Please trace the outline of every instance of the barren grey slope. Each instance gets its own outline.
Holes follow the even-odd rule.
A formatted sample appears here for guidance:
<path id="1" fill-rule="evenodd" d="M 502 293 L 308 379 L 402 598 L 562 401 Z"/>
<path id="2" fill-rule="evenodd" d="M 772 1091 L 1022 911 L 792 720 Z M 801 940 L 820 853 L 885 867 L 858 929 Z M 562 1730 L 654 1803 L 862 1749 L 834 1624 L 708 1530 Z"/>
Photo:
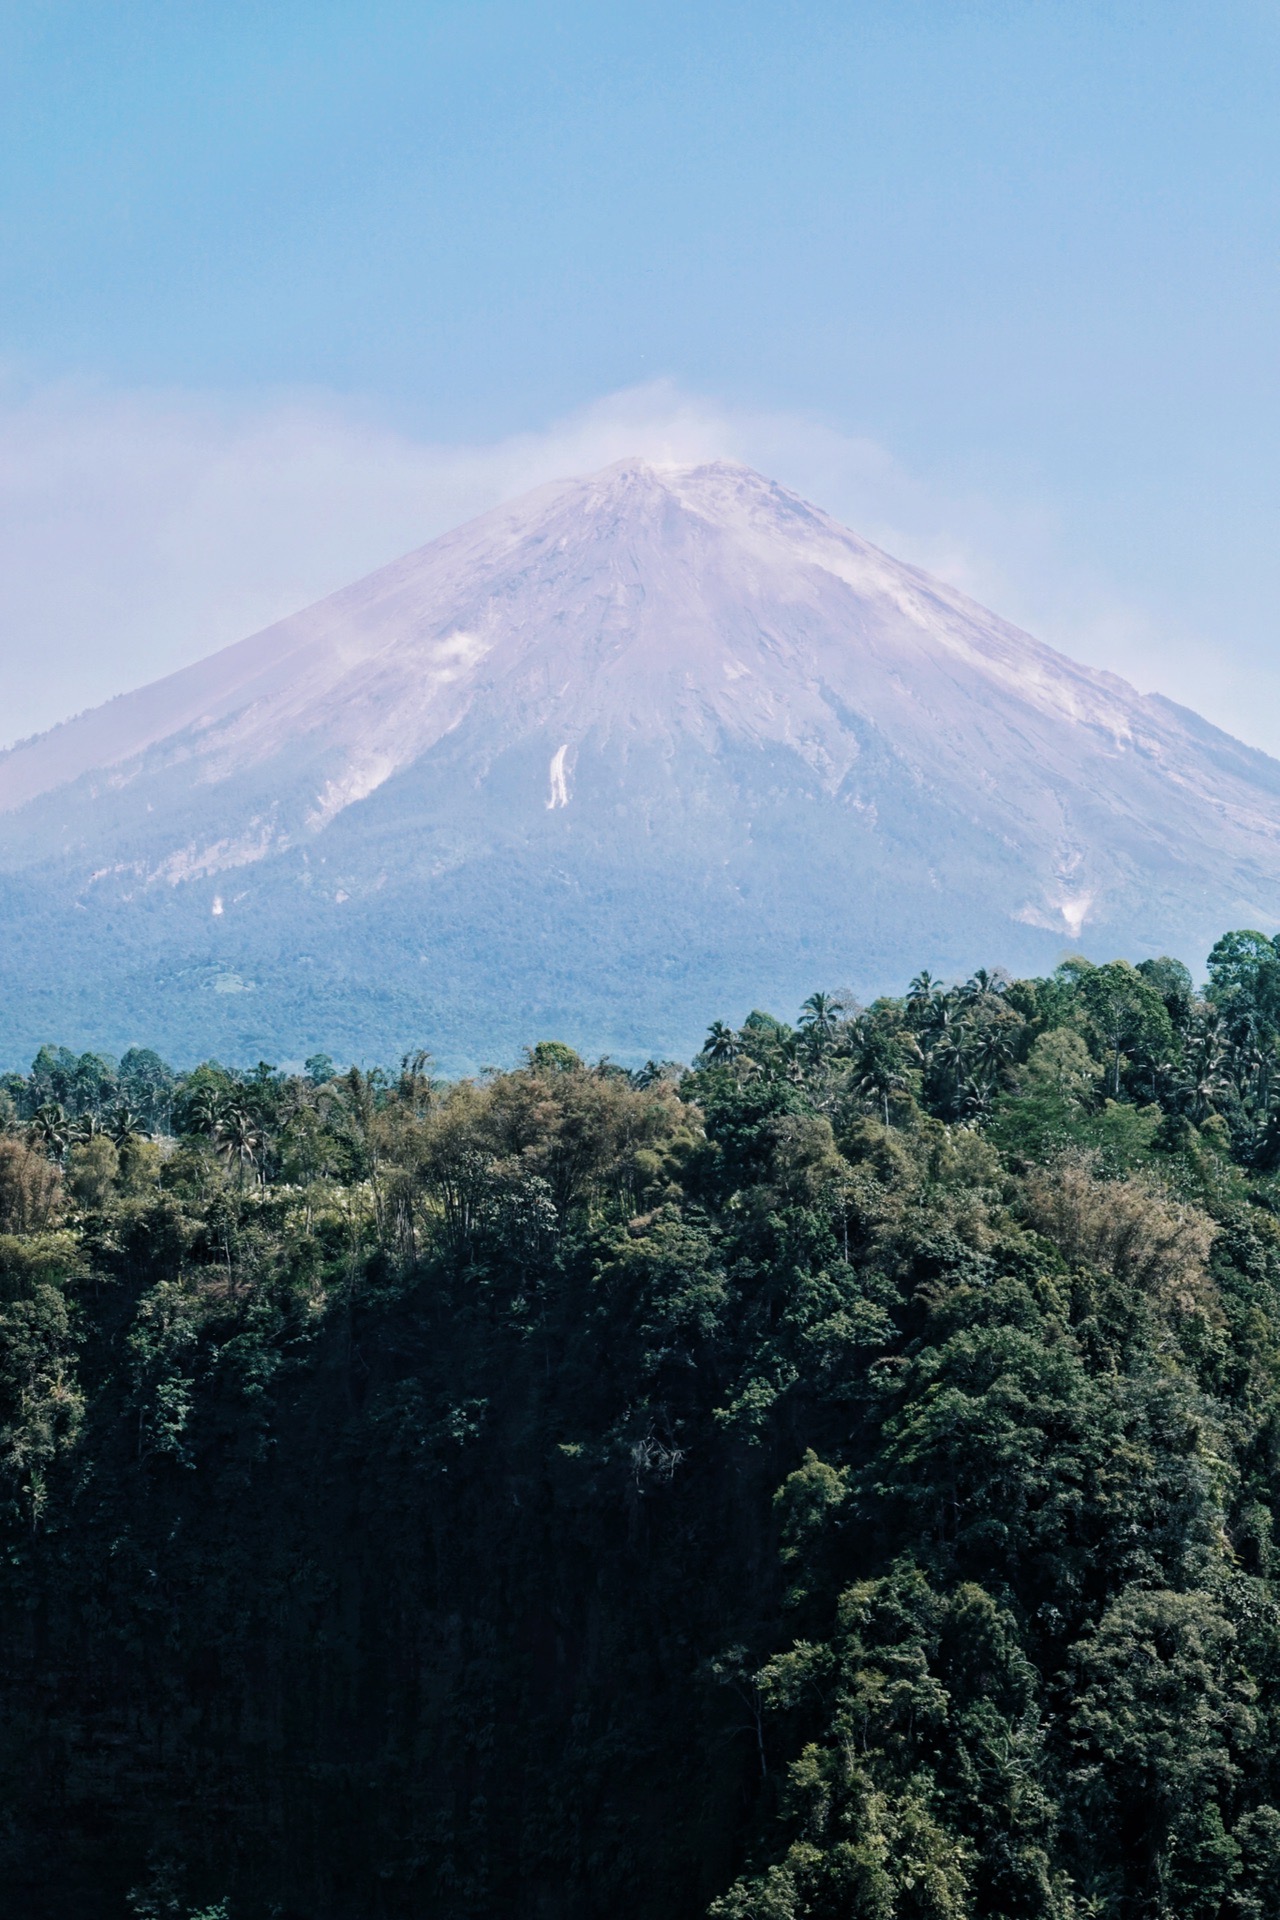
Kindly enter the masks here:
<path id="1" fill-rule="evenodd" d="M 1070 662 L 926 575 L 891 559 L 761 476 L 730 464 L 665 469 L 628 461 L 599 475 L 539 489 L 242 644 L 0 755 L 0 867 L 7 873 L 6 960 L 15 988 L 0 1045 L 10 1054 L 39 1037 L 160 1041 L 177 1051 L 301 1053 L 316 1045 L 383 1055 L 421 1038 L 455 1063 L 506 1050 L 550 1025 L 592 1047 L 689 1050 L 707 1017 L 761 999 L 785 1006 L 819 983 L 889 988 L 907 968 L 1050 963 L 1064 945 L 1194 954 L 1226 924 L 1280 920 L 1280 766 L 1166 702 Z"/>

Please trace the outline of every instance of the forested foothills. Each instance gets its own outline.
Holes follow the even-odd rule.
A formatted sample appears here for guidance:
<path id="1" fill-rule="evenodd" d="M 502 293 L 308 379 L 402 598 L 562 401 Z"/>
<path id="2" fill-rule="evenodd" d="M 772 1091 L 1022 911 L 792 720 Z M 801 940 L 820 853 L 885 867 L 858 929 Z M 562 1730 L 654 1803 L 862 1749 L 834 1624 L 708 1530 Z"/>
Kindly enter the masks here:
<path id="1" fill-rule="evenodd" d="M 815 991 L 792 1026 L 763 1013 L 712 1027 L 694 1064 L 625 1069 L 544 1040 L 517 1069 L 445 1084 L 422 1054 L 391 1070 L 171 1068 L 142 1049 L 115 1060 L 50 1047 L 0 1083 L 0 1875 L 9 1910 L 41 1920 L 399 1920 L 399 1916 L 772 1920 L 1270 1920 L 1280 1905 L 1280 942 L 1246 931 L 1219 940 L 1201 988 L 1177 961 L 1066 963 L 1047 979 L 929 979 L 863 1009 Z"/>

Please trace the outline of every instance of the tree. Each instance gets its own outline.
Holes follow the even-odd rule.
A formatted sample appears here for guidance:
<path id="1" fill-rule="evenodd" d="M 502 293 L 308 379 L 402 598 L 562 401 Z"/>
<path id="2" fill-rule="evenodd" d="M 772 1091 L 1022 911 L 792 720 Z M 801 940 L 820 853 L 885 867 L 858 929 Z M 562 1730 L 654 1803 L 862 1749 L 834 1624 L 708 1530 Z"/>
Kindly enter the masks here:
<path id="1" fill-rule="evenodd" d="M 1246 929 L 1224 934 L 1214 946 L 1208 957 L 1208 997 L 1220 1006 L 1243 1001 L 1257 1010 L 1273 1029 L 1280 1024 L 1280 952 L 1274 940 L 1256 930 Z"/>
<path id="2" fill-rule="evenodd" d="M 880 1104 L 884 1126 L 890 1125 L 890 1101 L 893 1095 L 909 1091 L 908 1061 L 914 1055 L 918 1058 L 919 1050 L 909 1033 L 895 1036 L 873 1027 L 863 1035 L 857 1058 L 855 1088 L 857 1093 Z"/>
<path id="3" fill-rule="evenodd" d="M 182 1122 L 185 1130 L 206 1135 L 211 1139 L 216 1139 L 218 1129 L 228 1105 L 227 1090 L 222 1086 L 206 1080 L 191 1088 L 185 1097 L 182 1106 Z"/>
<path id="4" fill-rule="evenodd" d="M 242 1185 L 246 1167 L 253 1166 L 263 1143 L 262 1131 L 254 1115 L 243 1105 L 236 1104 L 225 1109 L 216 1122 L 214 1132 L 215 1143 L 228 1161 L 236 1163 Z"/>
<path id="5" fill-rule="evenodd" d="M 47 1101 L 37 1108 L 32 1117 L 27 1131 L 30 1139 L 40 1145 L 56 1160 L 61 1160 L 71 1137 L 66 1113 L 61 1104 L 55 1101 Z"/>
<path id="6" fill-rule="evenodd" d="M 1181 1034 L 1190 1020 L 1195 1003 L 1194 984 L 1190 973 L 1183 963 L 1167 955 L 1152 959 L 1146 959 L 1138 963 L 1137 971 L 1160 994 L 1176 1033 Z"/>
<path id="7" fill-rule="evenodd" d="M 1069 1722 L 1080 1823 L 1076 1842 L 1094 1872 L 1109 1858 L 1117 1875 L 1136 1867 L 1140 1888 L 1162 1913 L 1217 1917 L 1231 1886 L 1240 1849 L 1227 1844 L 1222 1813 L 1241 1778 L 1241 1762 L 1255 1728 L 1255 1687 L 1238 1660 L 1236 1629 L 1208 1593 L 1130 1589 L 1119 1595 L 1074 1649 L 1074 1704 Z M 1221 1844 L 1206 1847 L 1215 1830 Z"/>
<path id="8" fill-rule="evenodd" d="M 1174 1050 L 1174 1035 L 1167 1010 L 1157 991 L 1126 961 L 1115 961 L 1090 970 L 1081 980 L 1078 993 L 1100 1045 L 1111 1058 L 1111 1092 L 1116 1099 L 1120 1097 L 1122 1062 L 1139 1051 L 1163 1057 Z"/>
<path id="9" fill-rule="evenodd" d="M 536 1071 L 551 1073 L 565 1073 L 580 1070 L 583 1064 L 581 1058 L 573 1048 L 560 1041 L 540 1041 L 528 1052 L 529 1064 Z"/>
<path id="10" fill-rule="evenodd" d="M 107 1206 L 120 1170 L 119 1154 L 109 1135 L 100 1129 L 94 1135 L 79 1137 L 66 1156 L 66 1180 L 69 1191 L 81 1206 L 100 1210 Z"/>
<path id="11" fill-rule="evenodd" d="M 800 1026 L 824 1044 L 830 1041 L 837 1031 L 843 1004 L 833 996 L 819 991 L 810 995 L 803 1004 L 800 1017 Z"/>
<path id="12" fill-rule="evenodd" d="M 943 990 L 940 982 L 927 970 L 922 970 L 910 982 L 906 997 L 908 1009 L 917 1010 L 928 1006 Z"/>
<path id="13" fill-rule="evenodd" d="M 1211 1005 L 1192 1017 L 1173 1085 L 1178 1106 L 1198 1124 L 1212 1112 L 1230 1085 L 1226 1065 L 1227 1054 L 1222 1015 L 1217 1007 Z"/>
<path id="14" fill-rule="evenodd" d="M 0 1234 L 30 1234 L 42 1232 L 57 1218 L 62 1195 L 62 1177 L 58 1168 L 46 1155 L 21 1139 L 0 1137 Z"/>
<path id="15" fill-rule="evenodd" d="M 1007 989 L 1008 977 L 999 971 L 993 971 L 979 967 L 960 989 L 960 999 L 970 1002 L 1003 995 Z"/>
<path id="16" fill-rule="evenodd" d="M 69 1048 L 41 1046 L 32 1063 L 28 1080 L 30 1108 L 56 1103 L 65 1107 L 72 1101 L 78 1058 Z"/>
<path id="17" fill-rule="evenodd" d="M 118 1149 L 124 1149 L 132 1142 L 145 1137 L 145 1130 L 140 1116 L 125 1102 L 121 1102 L 111 1114 L 107 1130 L 111 1139 Z"/>
<path id="18" fill-rule="evenodd" d="M 974 1117 L 991 1111 L 995 1092 L 1016 1054 L 1022 1022 L 1019 1016 L 1006 1012 L 998 1002 L 989 1013 L 976 1012 L 968 1019 L 952 1020 L 946 1012 L 933 1028 L 925 1058 L 930 1087 L 949 1117 Z"/>
<path id="19" fill-rule="evenodd" d="M 121 1101 L 141 1114 L 145 1130 L 167 1132 L 170 1128 L 173 1102 L 177 1081 L 173 1071 L 154 1049 L 132 1047 L 122 1056 L 117 1077 Z"/>
<path id="20" fill-rule="evenodd" d="M 1022 1086 L 1028 1094 L 1051 1095 L 1067 1107 L 1086 1108 L 1093 1102 L 1103 1070 L 1094 1062 L 1082 1037 L 1070 1028 L 1056 1028 L 1039 1036 L 1033 1044 L 1021 1073 Z"/>
<path id="21" fill-rule="evenodd" d="M 703 1048 L 703 1055 L 712 1065 L 726 1065 L 738 1058 L 742 1050 L 739 1034 L 717 1019 L 710 1027 Z"/>

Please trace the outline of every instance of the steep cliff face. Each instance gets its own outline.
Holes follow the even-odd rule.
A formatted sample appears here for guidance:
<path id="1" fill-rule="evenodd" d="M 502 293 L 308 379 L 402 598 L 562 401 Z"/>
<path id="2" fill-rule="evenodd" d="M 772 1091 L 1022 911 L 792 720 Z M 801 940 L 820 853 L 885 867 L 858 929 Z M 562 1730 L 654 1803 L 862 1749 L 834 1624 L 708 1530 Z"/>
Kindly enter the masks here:
<path id="1" fill-rule="evenodd" d="M 819 984 L 884 990 L 909 966 L 1048 965 L 1063 949 L 1196 954 L 1225 924 L 1280 921 L 1280 766 L 1170 704 L 1065 659 L 919 571 L 896 562 L 765 478 L 731 464 L 665 469 L 629 461 L 591 478 L 550 485 L 455 532 L 254 638 L 0 755 L 0 954 L 11 986 L 0 1019 L 0 1052 L 13 1057 L 45 1037 L 117 1047 L 143 1036 L 174 1051 L 297 1056 L 315 1046 L 376 1057 L 422 1041 L 455 1067 L 502 1056 L 536 1029 L 621 1053 L 692 1049 L 708 1004 L 789 1003 Z"/>

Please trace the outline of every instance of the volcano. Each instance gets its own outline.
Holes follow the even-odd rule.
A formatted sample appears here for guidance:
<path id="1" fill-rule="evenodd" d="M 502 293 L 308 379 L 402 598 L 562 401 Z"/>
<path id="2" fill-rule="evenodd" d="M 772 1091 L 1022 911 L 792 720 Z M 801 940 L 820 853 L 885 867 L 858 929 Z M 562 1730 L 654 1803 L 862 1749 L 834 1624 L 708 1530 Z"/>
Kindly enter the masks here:
<path id="1" fill-rule="evenodd" d="M 709 1019 L 763 1005 L 787 1013 L 813 988 L 891 991 L 922 966 L 947 976 L 984 964 L 1043 970 L 1068 951 L 1199 957 L 1226 926 L 1280 924 L 1280 764 L 1171 703 L 1064 658 L 920 570 L 894 560 L 780 486 L 733 463 L 665 467 L 629 460 L 590 477 L 548 485 L 453 532 L 264 632 L 0 754 L 0 1058 L 17 1063 L 45 1039 L 112 1050 L 147 1043 L 175 1057 L 388 1059 L 421 1044 L 454 1071 L 510 1058 L 520 1045 L 550 1035 L 620 1058 L 693 1051 Z"/>

